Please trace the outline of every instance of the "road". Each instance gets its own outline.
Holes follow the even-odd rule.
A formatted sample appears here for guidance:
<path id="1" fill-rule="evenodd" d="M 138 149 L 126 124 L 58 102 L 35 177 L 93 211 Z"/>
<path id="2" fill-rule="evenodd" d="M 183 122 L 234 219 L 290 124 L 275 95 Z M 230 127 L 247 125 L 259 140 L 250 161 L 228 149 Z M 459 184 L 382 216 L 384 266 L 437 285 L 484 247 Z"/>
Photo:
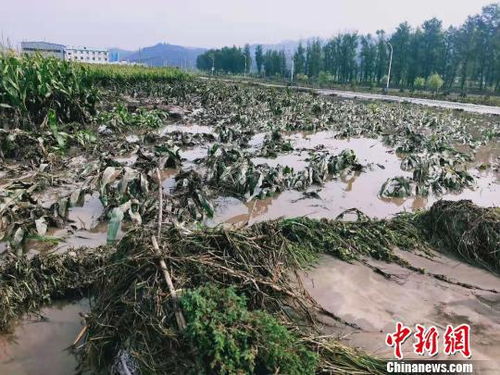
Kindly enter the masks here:
<path id="1" fill-rule="evenodd" d="M 334 95 L 347 98 L 353 98 L 373 100 L 381 100 L 397 102 L 408 102 L 416 104 L 434 107 L 453 109 L 460 109 L 465 111 L 486 114 L 493 114 L 500 115 L 500 107 L 456 102 L 418 98 L 389 95 L 378 94 L 347 91 L 323 89 L 316 90 L 319 94 L 326 95 Z"/>
<path id="2" fill-rule="evenodd" d="M 281 88 L 290 87 L 294 89 L 310 91 L 327 96 L 331 95 L 346 98 L 372 100 L 379 100 L 395 102 L 407 102 L 420 105 L 442 108 L 451 109 L 462 110 L 475 113 L 500 115 L 500 107 L 456 102 L 408 97 L 370 93 L 348 91 L 329 89 L 317 89 L 299 86 L 291 86 L 255 81 L 246 81 L 226 79 L 219 79 L 222 81 L 237 83 L 248 83 L 260 85 L 268 87 L 277 87 Z M 211 78 L 201 77 L 207 79 L 213 79 Z"/>

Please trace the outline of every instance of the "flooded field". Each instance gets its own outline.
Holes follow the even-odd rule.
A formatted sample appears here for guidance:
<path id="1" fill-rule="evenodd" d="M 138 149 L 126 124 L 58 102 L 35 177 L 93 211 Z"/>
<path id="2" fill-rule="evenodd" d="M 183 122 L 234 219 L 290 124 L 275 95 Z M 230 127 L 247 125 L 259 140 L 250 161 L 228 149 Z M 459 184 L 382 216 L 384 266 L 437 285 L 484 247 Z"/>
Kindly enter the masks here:
<path id="1" fill-rule="evenodd" d="M 391 357 L 383 338 L 399 320 L 408 325 L 433 324 L 443 328 L 448 323 L 468 322 L 473 330 L 474 359 L 494 361 L 500 357 L 500 279 L 497 274 L 452 255 L 437 251 L 434 242 L 432 252 L 403 251 L 390 243 L 400 234 L 386 231 L 398 214 L 427 212 L 439 200 L 471 200 L 478 209 L 500 205 L 500 173 L 499 118 L 397 104 L 359 102 L 266 88 L 253 89 L 221 84 L 211 89 L 230 99 L 222 103 L 214 93 L 171 96 L 177 110 L 164 118 L 154 111 L 155 126 L 116 126 L 114 108 L 105 117 L 113 120 L 95 124 L 98 137 L 91 143 L 80 142 L 64 152 L 55 149 L 53 136 L 43 131 L 36 137 L 49 137 L 40 149 L 38 138 L 20 130 L 4 142 L 14 142 L 18 150 L 0 166 L 0 261 L 10 262 L 12 254 L 38 260 L 43 256 L 69 255 L 77 249 L 113 249 L 123 246 L 122 252 L 141 251 L 146 236 L 162 225 L 174 228 L 168 235 L 175 238 L 164 247 L 184 246 L 176 256 L 167 255 L 175 273 L 184 272 L 175 283 L 187 283 L 189 272 L 183 262 L 199 262 L 198 267 L 220 267 L 208 272 L 212 281 L 227 274 L 246 285 L 259 282 L 268 288 L 275 280 L 259 280 L 276 272 L 279 287 L 295 297 L 280 268 L 282 264 L 303 266 L 301 262 L 314 264 L 297 272 L 306 291 L 324 311 L 341 320 L 322 326 L 322 334 L 334 336 L 344 344 L 360 348 L 375 356 Z M 197 230 L 228 233 L 239 230 L 252 231 L 254 223 L 277 225 L 284 244 L 292 238 L 285 228 L 297 219 L 332 219 L 331 224 L 345 240 L 363 229 L 336 228 L 341 220 L 356 226 L 357 220 L 376 227 L 374 236 L 390 236 L 372 253 L 368 245 L 348 246 L 337 253 L 335 240 L 321 242 L 326 254 L 314 253 L 283 261 L 276 255 L 276 264 L 236 271 L 227 267 L 246 267 L 249 260 L 235 250 L 237 260 L 227 265 L 223 245 L 201 244 L 198 237 L 183 245 Z M 12 334 L 0 336 L 0 374 L 72 374 L 77 362 L 66 349 L 81 329 L 78 312 L 90 310 L 86 303 L 46 307 L 40 312 L 48 320 L 20 322 Z M 143 298 L 142 285 L 158 279 L 159 275 L 119 277 L 97 271 L 94 279 L 118 289 L 122 281 L 135 280 L 121 290 L 129 299 Z M 165 101 L 161 98 L 123 96 L 118 99 L 143 108 Z M 98 316 L 104 318 L 107 307 L 120 302 L 121 297 L 103 296 Z M 270 291 L 263 294 L 258 287 L 248 295 L 264 307 Z M 151 269 L 135 263 L 122 265 L 124 274 L 135 267 L 146 274 Z M 124 257 L 128 263 L 155 255 L 150 248 L 146 255 Z M 110 328 L 94 319 L 87 321 L 96 331 Z M 109 312 L 126 311 L 133 303 L 129 301 Z M 251 242 L 265 235 L 252 233 L 242 237 Z M 198 246 L 203 254 L 184 255 Z M 251 274 L 261 268 L 270 267 L 268 273 Z M 186 231 L 179 238 L 173 235 L 174 229 Z M 26 149 L 22 136 L 34 143 Z M 235 246 L 235 238 L 224 246 Z M 312 228 L 322 221 L 311 221 Z M 108 291 L 101 285 L 103 295 Z"/>

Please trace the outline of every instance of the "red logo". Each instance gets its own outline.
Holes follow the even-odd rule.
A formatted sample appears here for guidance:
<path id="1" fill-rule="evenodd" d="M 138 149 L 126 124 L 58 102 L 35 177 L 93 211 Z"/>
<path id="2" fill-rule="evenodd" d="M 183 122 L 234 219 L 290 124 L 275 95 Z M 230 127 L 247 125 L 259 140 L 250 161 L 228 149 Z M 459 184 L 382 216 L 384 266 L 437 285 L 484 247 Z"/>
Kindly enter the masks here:
<path id="1" fill-rule="evenodd" d="M 452 325 L 447 325 L 443 338 L 444 350 L 445 355 L 454 355 L 459 352 L 466 358 L 471 358 L 470 337 L 471 327 L 465 323 L 454 328 Z M 432 326 L 427 329 L 424 325 L 416 324 L 415 328 L 413 349 L 415 354 L 422 355 L 428 354 L 431 357 L 436 355 L 439 350 L 439 333 L 436 327 Z M 387 335 L 385 341 L 387 345 L 394 348 L 394 356 L 399 360 L 403 359 L 402 347 L 405 342 L 412 334 L 412 330 L 401 322 L 397 322 L 396 327 L 396 331 Z"/>
<path id="2" fill-rule="evenodd" d="M 417 342 L 413 345 L 415 354 L 424 355 L 427 351 L 430 357 L 435 356 L 438 352 L 438 342 L 439 334 L 436 327 L 432 326 L 426 331 L 425 327 L 419 324 L 416 324 L 416 331 L 414 335 Z"/>
<path id="3" fill-rule="evenodd" d="M 396 326 L 396 331 L 392 334 L 388 334 L 386 337 L 386 345 L 394 347 L 394 355 L 399 359 L 403 358 L 401 347 L 405 341 L 411 334 L 411 328 L 404 326 L 402 322 L 398 322 Z"/>
<path id="4" fill-rule="evenodd" d="M 460 351 L 465 358 L 470 358 L 471 354 L 470 345 L 470 326 L 466 324 L 463 324 L 455 328 L 450 325 L 447 326 L 444 337 L 445 345 L 444 353 L 448 355 L 454 355 Z"/>

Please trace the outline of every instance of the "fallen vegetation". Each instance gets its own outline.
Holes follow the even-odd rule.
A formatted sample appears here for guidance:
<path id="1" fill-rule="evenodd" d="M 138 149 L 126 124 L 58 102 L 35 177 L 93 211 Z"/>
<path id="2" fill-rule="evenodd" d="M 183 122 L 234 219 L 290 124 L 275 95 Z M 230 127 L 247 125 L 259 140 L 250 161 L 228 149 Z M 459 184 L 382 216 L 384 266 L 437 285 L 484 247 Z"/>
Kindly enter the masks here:
<path id="1" fill-rule="evenodd" d="M 436 203 L 422 218 L 422 222 L 429 232 L 432 240 L 438 247 L 457 255 L 471 263 L 476 264 L 500 275 L 500 211 L 499 207 L 482 208 L 475 205 L 470 201 L 464 200 L 459 202 L 441 201 Z"/>

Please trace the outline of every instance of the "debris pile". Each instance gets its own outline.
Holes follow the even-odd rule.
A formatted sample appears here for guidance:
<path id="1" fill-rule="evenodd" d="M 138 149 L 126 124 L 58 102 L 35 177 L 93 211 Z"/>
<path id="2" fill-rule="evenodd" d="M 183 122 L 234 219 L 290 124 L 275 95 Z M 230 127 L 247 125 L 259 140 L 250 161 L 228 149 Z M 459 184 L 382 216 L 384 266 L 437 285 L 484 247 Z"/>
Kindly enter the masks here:
<path id="1" fill-rule="evenodd" d="M 478 265 L 498 274 L 500 273 L 500 211 L 499 207 L 485 208 L 478 207 L 468 200 L 459 201 L 440 201 L 434 204 L 431 208 L 421 219 L 423 224 L 429 232 L 430 239 L 440 248 L 458 255 L 467 261 Z"/>

